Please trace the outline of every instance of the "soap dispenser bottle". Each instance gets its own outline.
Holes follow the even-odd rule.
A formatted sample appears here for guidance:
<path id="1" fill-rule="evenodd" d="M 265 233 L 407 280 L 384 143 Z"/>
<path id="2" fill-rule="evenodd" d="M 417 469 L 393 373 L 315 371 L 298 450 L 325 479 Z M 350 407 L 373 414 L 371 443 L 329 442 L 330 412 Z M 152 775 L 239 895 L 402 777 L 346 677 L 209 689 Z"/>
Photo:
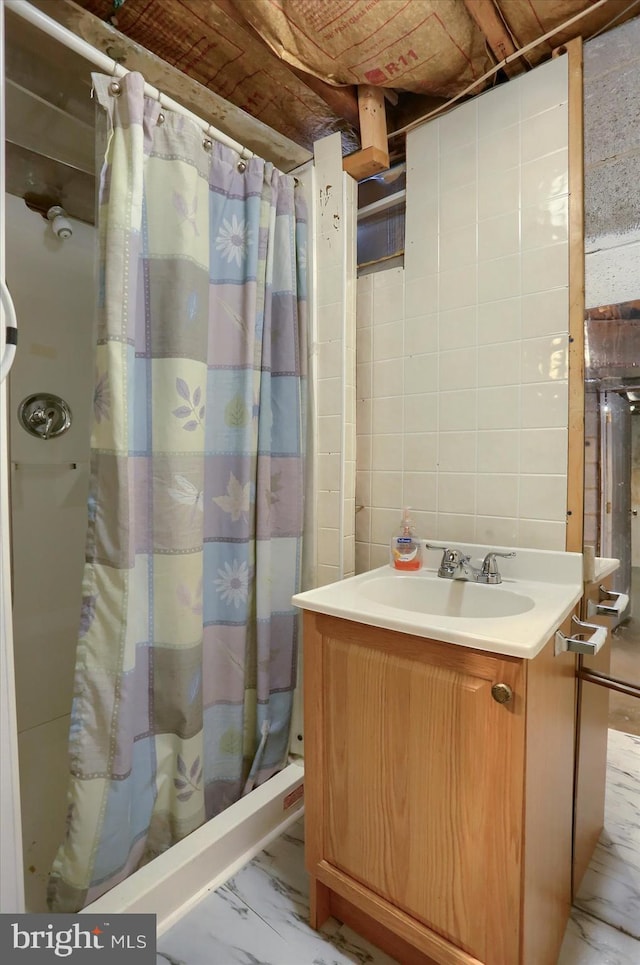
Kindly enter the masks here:
<path id="1" fill-rule="evenodd" d="M 420 570 L 422 563 L 422 543 L 415 535 L 413 522 L 409 516 L 409 507 L 404 507 L 400 527 L 396 535 L 392 536 L 390 547 L 390 565 L 397 570 L 408 571 Z"/>

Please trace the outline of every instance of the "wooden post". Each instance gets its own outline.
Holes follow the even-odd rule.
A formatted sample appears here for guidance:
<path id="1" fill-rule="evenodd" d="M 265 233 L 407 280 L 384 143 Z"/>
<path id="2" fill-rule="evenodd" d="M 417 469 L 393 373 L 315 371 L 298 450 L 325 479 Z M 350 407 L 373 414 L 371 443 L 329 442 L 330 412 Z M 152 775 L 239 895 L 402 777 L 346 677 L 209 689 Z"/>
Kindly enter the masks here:
<path id="1" fill-rule="evenodd" d="M 357 180 L 361 179 L 389 168 L 389 157 L 386 122 L 384 88 L 361 84 L 358 88 L 358 100 L 361 140 L 361 150 L 344 158 L 343 169 Z"/>

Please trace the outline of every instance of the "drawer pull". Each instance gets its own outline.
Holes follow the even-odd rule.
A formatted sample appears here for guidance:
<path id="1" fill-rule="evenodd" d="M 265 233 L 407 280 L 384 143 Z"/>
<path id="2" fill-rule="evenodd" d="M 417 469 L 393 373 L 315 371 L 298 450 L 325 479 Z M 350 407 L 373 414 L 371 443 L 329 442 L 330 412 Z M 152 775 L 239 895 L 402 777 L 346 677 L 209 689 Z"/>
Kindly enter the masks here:
<path id="1" fill-rule="evenodd" d="M 625 593 L 609 590 L 605 587 L 601 585 L 599 588 L 600 597 L 598 602 L 589 599 L 587 606 L 587 617 L 600 616 L 619 616 L 627 608 L 629 601 L 629 596 Z"/>
<path id="2" fill-rule="evenodd" d="M 581 654 L 590 655 L 596 655 L 607 640 L 608 629 L 604 627 L 582 622 L 573 615 L 571 623 L 577 628 L 569 637 L 558 630 L 555 635 L 555 655 L 568 651 Z"/>

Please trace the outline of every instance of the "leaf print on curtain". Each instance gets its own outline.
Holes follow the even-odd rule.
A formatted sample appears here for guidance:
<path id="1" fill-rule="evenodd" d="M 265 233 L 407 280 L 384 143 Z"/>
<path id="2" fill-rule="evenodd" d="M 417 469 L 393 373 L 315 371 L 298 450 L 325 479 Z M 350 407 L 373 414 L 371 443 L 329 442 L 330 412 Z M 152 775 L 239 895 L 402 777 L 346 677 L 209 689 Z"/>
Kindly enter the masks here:
<path id="1" fill-rule="evenodd" d="M 159 103 L 144 98 L 142 76 L 131 72 L 122 80 L 120 97 L 109 96 L 109 77 L 93 76 L 97 95 L 112 128 L 99 187 L 100 278 L 88 536 L 69 744 L 70 776 L 67 830 L 50 874 L 49 903 L 52 910 L 75 913 L 286 764 L 297 655 L 297 617 L 289 599 L 298 588 L 302 529 L 306 311 L 306 277 L 297 259 L 306 242 L 306 213 L 293 179 L 257 157 L 238 168 L 239 156 L 218 144 L 205 151 L 199 128 L 166 110 L 164 124 L 157 124 Z"/>

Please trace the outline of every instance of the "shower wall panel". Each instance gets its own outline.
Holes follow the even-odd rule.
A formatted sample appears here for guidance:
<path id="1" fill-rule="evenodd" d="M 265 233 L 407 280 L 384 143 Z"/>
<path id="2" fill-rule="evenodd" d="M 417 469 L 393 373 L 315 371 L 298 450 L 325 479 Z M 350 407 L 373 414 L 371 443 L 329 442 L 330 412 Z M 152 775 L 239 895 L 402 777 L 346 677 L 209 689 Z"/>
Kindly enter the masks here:
<path id="1" fill-rule="evenodd" d="M 64 829 L 67 761 L 66 749 L 80 608 L 87 512 L 90 419 L 93 379 L 92 352 L 95 289 L 94 276 L 94 228 L 74 220 L 72 238 L 60 242 L 42 216 L 29 210 L 22 199 L 7 194 L 7 279 L 19 317 L 20 343 L 9 385 L 12 537 L 13 615 L 27 910 L 44 911 L 45 886 L 50 864 Z M 29 435 L 19 424 L 17 410 L 23 398 L 38 391 L 60 395 L 71 406 L 72 426 L 64 435 L 46 441 Z"/>

